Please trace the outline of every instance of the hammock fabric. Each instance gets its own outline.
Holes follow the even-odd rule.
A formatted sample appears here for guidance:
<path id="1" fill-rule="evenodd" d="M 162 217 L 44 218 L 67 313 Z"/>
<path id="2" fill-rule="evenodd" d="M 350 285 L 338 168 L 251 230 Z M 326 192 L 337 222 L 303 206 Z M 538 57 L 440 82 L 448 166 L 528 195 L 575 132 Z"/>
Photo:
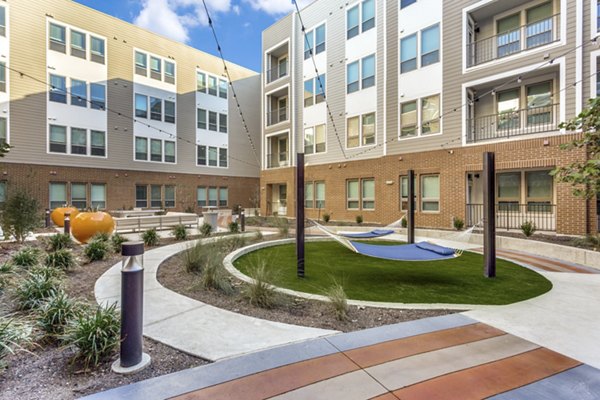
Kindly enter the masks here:
<path id="1" fill-rule="evenodd" d="M 383 259 L 409 261 L 429 261 L 449 259 L 456 257 L 453 249 L 435 245 L 427 242 L 422 242 L 414 244 L 392 245 L 376 245 L 352 241 L 349 241 L 358 253 L 364 255 Z"/>
<path id="2" fill-rule="evenodd" d="M 396 233 L 392 230 L 376 229 L 368 232 L 360 232 L 352 233 L 354 232 L 338 233 L 338 234 L 347 238 L 360 239 L 376 238 Z"/>

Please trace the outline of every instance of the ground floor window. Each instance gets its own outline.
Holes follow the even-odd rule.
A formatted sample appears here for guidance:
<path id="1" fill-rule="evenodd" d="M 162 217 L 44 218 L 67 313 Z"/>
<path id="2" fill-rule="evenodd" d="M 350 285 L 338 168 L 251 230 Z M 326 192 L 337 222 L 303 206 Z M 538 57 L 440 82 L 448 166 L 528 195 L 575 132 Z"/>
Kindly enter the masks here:
<path id="1" fill-rule="evenodd" d="M 135 199 L 136 208 L 147 208 L 148 206 L 148 199 L 147 186 L 145 185 L 136 185 L 136 201 Z"/>
<path id="2" fill-rule="evenodd" d="M 164 196 L 164 207 L 167 208 L 174 208 L 176 203 L 175 198 L 175 186 L 170 185 L 166 186 L 165 185 Z"/>
<path id="3" fill-rule="evenodd" d="M 81 210 L 87 208 L 87 185 L 84 183 L 71 183 L 71 205 Z"/>
<path id="4" fill-rule="evenodd" d="M 163 205 L 162 200 L 162 187 L 159 185 L 151 185 L 150 188 L 151 196 L 150 200 L 150 204 L 151 208 L 162 208 Z"/>
<path id="5" fill-rule="evenodd" d="M 50 209 L 61 207 L 67 204 L 67 183 L 50 183 L 49 189 Z"/>
<path id="6" fill-rule="evenodd" d="M 220 207 L 224 207 L 228 205 L 228 188 L 219 188 L 219 205 Z"/>
<path id="7" fill-rule="evenodd" d="M 440 209 L 440 182 L 439 175 L 425 175 L 421 177 L 421 210 L 424 212 L 438 212 Z"/>
<path id="8" fill-rule="evenodd" d="M 325 207 L 325 182 L 319 181 L 314 182 L 310 182 L 305 185 L 305 208 L 310 208 L 321 209 Z"/>
<path id="9" fill-rule="evenodd" d="M 7 194 L 7 183 L 4 181 L 0 181 L 0 206 L 4 204 L 6 202 Z"/>
<path id="10" fill-rule="evenodd" d="M 229 204 L 228 193 L 228 187 L 211 187 L 201 186 L 197 188 L 197 203 L 198 207 L 225 207 Z"/>
<path id="11" fill-rule="evenodd" d="M 347 209 L 352 210 L 357 210 L 361 209 L 368 210 L 375 210 L 375 182 L 374 178 L 364 178 L 362 179 L 353 179 L 347 180 L 347 188 L 346 195 Z"/>
<path id="12" fill-rule="evenodd" d="M 91 204 L 93 209 L 106 209 L 106 184 L 91 184 Z"/>
<path id="13" fill-rule="evenodd" d="M 553 200 L 553 178 L 550 174 L 550 170 L 538 170 L 534 171 L 518 171 L 501 173 L 497 174 L 497 201 L 499 211 L 519 211 L 522 204 L 531 212 L 551 212 Z"/>

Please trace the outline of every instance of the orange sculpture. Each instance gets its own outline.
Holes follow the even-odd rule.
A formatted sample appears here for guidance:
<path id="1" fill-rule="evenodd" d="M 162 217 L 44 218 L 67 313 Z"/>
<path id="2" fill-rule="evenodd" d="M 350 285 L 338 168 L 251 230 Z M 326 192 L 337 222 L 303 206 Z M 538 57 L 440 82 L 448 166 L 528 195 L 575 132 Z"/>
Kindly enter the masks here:
<path id="1" fill-rule="evenodd" d="M 70 217 L 71 221 L 76 217 L 79 212 L 78 208 L 72 207 L 60 207 L 53 210 L 51 214 L 51 218 L 54 224 L 59 227 L 63 227 L 64 223 L 65 213 L 70 213 Z"/>
<path id="2" fill-rule="evenodd" d="M 80 243 L 87 243 L 92 237 L 98 233 L 106 233 L 110 234 L 113 232 L 115 223 L 111 215 L 105 212 L 98 211 L 96 212 L 81 212 L 76 217 L 71 220 L 71 233 Z"/>

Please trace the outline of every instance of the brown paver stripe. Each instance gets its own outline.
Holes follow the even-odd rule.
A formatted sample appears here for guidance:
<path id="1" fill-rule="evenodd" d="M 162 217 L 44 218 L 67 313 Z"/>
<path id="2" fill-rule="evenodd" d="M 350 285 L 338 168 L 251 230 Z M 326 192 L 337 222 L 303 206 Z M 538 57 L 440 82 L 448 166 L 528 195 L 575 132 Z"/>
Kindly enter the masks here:
<path id="1" fill-rule="evenodd" d="M 392 392 L 399 398 L 403 400 L 419 399 L 436 400 L 450 400 L 459 399 L 464 400 L 485 398 L 517 388 L 572 368 L 582 364 L 577 361 L 547 349 L 541 348 L 512 357 L 432 379 L 428 381 Z"/>
<path id="2" fill-rule="evenodd" d="M 269 370 L 182 395 L 174 398 L 180 400 L 199 400 L 203 399 L 218 400 L 245 399 L 243 400 L 263 399 L 278 395 L 295 389 L 340 375 L 360 369 L 342 353 L 337 353 L 332 355 L 316 358 Z"/>
<path id="3" fill-rule="evenodd" d="M 593 272 L 583 268 L 563 262 L 559 260 L 555 260 L 533 255 L 528 254 L 524 254 L 511 250 L 500 250 L 500 254 L 505 254 L 509 257 L 519 257 L 526 260 L 533 260 L 552 266 L 564 269 L 571 271 L 580 273 L 593 274 Z"/>
<path id="4" fill-rule="evenodd" d="M 401 339 L 395 340 L 351 350 L 344 353 L 361 367 L 365 368 L 391 361 L 427 352 L 486 339 L 498 336 L 505 335 L 506 333 L 493 327 L 480 323 L 433 332 Z"/>
<path id="5" fill-rule="evenodd" d="M 398 400 L 398 398 L 391 393 L 387 393 L 382 395 L 381 395 L 371 399 L 369 400 Z"/>

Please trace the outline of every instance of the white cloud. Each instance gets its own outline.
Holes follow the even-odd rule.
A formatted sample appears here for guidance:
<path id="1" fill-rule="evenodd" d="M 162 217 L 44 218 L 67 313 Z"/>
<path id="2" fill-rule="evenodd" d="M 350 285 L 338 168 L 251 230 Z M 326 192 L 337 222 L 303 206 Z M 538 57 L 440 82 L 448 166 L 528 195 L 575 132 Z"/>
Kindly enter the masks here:
<path id="1" fill-rule="evenodd" d="M 243 0 L 256 10 L 265 12 L 272 15 L 278 15 L 288 13 L 296 9 L 291 0 Z M 298 5 L 301 9 L 314 1 L 315 0 L 297 0 Z"/>

